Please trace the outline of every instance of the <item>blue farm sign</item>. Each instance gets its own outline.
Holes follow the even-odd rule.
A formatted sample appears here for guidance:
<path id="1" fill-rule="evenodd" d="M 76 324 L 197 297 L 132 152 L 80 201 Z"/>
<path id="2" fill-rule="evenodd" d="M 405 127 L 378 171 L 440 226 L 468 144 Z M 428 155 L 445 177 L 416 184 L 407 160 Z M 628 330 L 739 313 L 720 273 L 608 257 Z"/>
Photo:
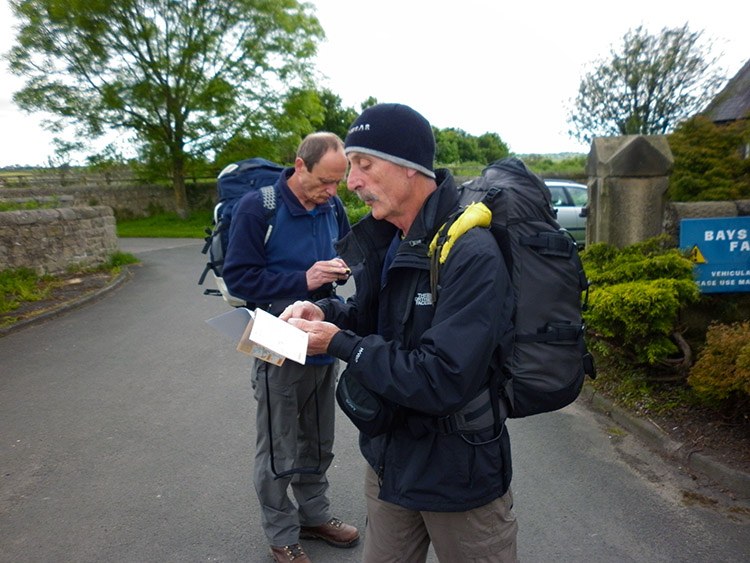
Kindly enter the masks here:
<path id="1" fill-rule="evenodd" d="M 750 217 L 733 217 L 731 218 L 687 219 L 680 221 L 680 247 L 690 252 L 690 256 L 695 263 L 698 284 L 702 293 L 727 292 L 750 292 Z"/>

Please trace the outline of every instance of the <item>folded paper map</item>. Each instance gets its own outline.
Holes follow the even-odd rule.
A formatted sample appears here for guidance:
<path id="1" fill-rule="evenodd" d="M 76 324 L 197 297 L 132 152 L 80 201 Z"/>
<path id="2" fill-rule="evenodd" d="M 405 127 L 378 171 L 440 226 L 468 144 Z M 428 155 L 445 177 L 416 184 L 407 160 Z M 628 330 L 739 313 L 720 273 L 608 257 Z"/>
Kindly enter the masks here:
<path id="1" fill-rule="evenodd" d="M 286 358 L 301 364 L 305 363 L 308 338 L 307 333 L 283 321 L 261 309 L 251 311 L 246 308 L 237 308 L 205 321 L 237 344 L 237 350 L 277 365 L 281 365 Z"/>

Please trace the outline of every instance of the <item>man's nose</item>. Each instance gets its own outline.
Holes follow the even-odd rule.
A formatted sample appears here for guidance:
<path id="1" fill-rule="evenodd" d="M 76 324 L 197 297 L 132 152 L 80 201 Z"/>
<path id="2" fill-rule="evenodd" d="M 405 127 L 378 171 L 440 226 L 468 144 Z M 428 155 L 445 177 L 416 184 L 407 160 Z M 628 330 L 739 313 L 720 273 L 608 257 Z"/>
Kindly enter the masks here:
<path id="1" fill-rule="evenodd" d="M 347 177 L 347 189 L 350 191 L 354 191 L 359 186 L 357 177 L 353 168 L 349 173 Z"/>

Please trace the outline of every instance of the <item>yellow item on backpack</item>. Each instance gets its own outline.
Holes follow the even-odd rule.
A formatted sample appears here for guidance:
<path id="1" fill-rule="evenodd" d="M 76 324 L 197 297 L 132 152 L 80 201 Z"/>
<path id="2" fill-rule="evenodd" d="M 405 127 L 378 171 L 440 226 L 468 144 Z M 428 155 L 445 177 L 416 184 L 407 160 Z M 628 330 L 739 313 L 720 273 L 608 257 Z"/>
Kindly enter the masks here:
<path id="1" fill-rule="evenodd" d="M 470 204 L 449 227 L 445 241 L 440 251 L 439 263 L 444 264 L 455 241 L 470 229 L 477 226 L 482 227 L 489 227 L 492 219 L 492 213 L 485 204 L 480 202 Z M 428 256 L 432 256 L 437 248 L 439 238 L 445 226 L 443 225 L 431 242 L 429 247 Z"/>

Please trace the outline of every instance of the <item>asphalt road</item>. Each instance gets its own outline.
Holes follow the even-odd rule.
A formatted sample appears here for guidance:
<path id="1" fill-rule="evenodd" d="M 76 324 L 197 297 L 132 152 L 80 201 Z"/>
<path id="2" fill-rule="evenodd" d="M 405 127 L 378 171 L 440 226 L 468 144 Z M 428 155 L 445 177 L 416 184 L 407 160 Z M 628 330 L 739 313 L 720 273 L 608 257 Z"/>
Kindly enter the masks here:
<path id="1" fill-rule="evenodd" d="M 0 562 L 139 562 L 270 562 L 260 523 L 252 481 L 255 408 L 249 380 L 249 359 L 203 321 L 228 310 L 220 298 L 204 296 L 196 282 L 204 264 L 200 240 L 122 240 L 122 250 L 136 254 L 144 263 L 134 269 L 134 279 L 103 299 L 45 323 L 0 337 Z M 636 440 L 584 406 L 577 403 L 559 412 L 510 422 L 515 472 L 513 487 L 520 526 L 519 553 L 524 562 L 750 562 L 750 515 L 727 510 L 717 491 L 698 489 L 688 476 L 642 447 Z M 330 495 L 337 516 L 364 529 L 363 466 L 353 425 L 339 417 Z M 302 542 L 313 562 L 359 561 L 362 547 L 342 551 L 311 540 Z"/>

